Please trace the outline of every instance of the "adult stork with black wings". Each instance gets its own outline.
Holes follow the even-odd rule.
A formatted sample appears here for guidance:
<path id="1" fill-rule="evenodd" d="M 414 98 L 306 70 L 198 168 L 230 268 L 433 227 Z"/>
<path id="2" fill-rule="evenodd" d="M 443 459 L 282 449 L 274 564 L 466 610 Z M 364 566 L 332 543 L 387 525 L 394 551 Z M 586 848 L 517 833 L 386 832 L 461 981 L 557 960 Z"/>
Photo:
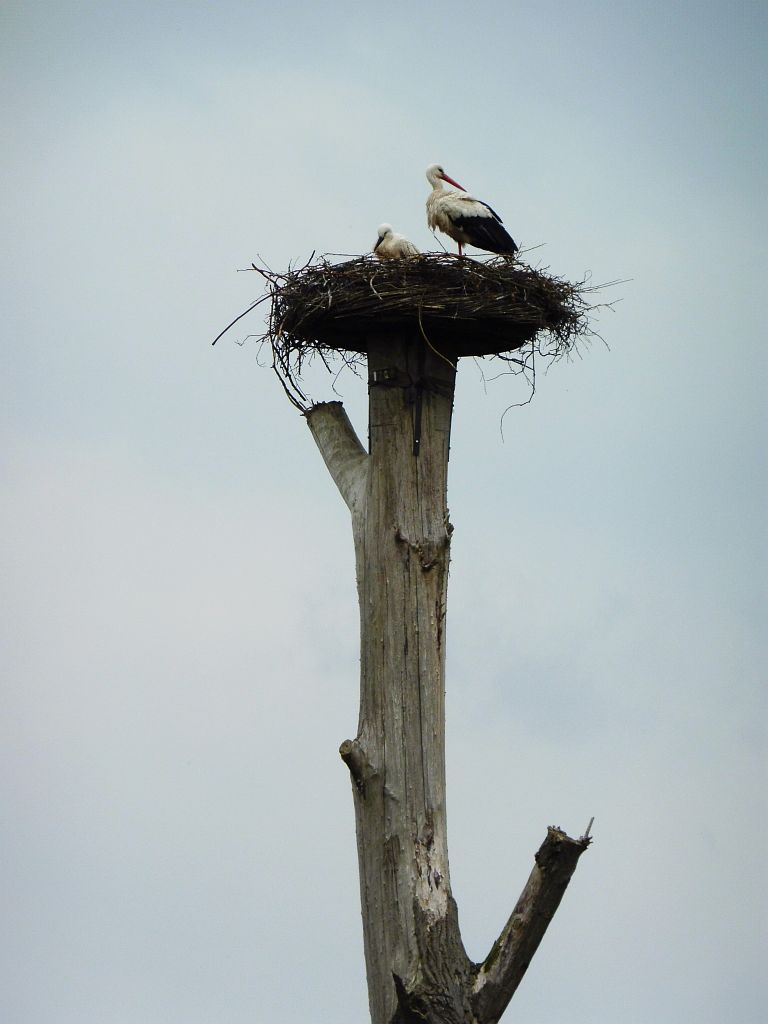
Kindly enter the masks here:
<path id="1" fill-rule="evenodd" d="M 448 176 L 439 164 L 432 164 L 425 173 L 432 189 L 426 203 L 428 224 L 431 229 L 437 229 L 448 235 L 458 243 L 459 255 L 462 256 L 462 246 L 466 244 L 498 254 L 512 256 L 518 251 L 518 247 L 503 225 L 501 218 L 488 204 L 473 197 L 457 182 Z M 441 182 L 448 182 L 454 189 L 446 190 Z"/>

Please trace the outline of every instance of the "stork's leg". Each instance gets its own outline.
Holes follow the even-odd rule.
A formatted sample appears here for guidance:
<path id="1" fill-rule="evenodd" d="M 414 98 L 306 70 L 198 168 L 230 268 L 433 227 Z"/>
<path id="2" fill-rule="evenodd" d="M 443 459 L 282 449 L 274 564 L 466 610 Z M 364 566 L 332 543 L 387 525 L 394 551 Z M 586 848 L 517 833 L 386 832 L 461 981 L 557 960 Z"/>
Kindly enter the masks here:
<path id="1" fill-rule="evenodd" d="M 458 242 L 458 253 L 459 257 L 463 257 L 462 247 L 462 243 Z"/>

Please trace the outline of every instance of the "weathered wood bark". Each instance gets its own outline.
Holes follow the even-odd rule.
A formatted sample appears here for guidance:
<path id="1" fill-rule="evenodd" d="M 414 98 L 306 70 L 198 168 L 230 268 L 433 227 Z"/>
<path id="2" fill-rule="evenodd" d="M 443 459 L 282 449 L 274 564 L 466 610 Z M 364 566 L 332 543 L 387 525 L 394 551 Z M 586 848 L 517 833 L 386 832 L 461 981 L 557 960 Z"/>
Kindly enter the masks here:
<path id="1" fill-rule="evenodd" d="M 451 891 L 447 848 L 444 731 L 445 612 L 451 530 L 447 506 L 447 468 L 456 368 L 415 337 L 369 341 L 369 454 L 361 445 L 340 403 L 316 405 L 307 415 L 311 431 L 352 516 L 361 620 L 361 704 L 357 737 L 340 745 L 353 782 L 368 987 L 372 1024 L 491 1022 L 498 1019 L 524 973 L 586 844 L 552 829 L 537 856 L 537 865 L 503 933 L 482 965 L 473 964 L 464 950 Z"/>

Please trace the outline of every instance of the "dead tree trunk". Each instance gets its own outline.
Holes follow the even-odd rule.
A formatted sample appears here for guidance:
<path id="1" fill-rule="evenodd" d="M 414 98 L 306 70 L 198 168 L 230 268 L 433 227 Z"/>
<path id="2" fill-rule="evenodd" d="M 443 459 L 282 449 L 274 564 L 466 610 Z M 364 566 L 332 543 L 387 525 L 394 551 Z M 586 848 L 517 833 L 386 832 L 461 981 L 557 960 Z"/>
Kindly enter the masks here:
<path id="1" fill-rule="evenodd" d="M 456 368 L 417 337 L 371 339 L 368 348 L 369 388 L 369 453 L 361 445 L 340 403 L 317 404 L 306 414 L 311 431 L 352 516 L 361 622 L 361 703 L 357 737 L 341 744 L 340 752 L 349 769 L 353 785 L 369 1000 L 373 1024 L 466 1024 L 489 1024 L 498 1020 L 528 966 L 588 839 L 574 840 L 550 828 L 530 878 L 507 925 L 483 964 L 473 964 L 463 948 L 450 882 L 447 847 L 445 778 L 444 693 L 446 595 L 451 532 L 446 497 L 450 431 Z"/>

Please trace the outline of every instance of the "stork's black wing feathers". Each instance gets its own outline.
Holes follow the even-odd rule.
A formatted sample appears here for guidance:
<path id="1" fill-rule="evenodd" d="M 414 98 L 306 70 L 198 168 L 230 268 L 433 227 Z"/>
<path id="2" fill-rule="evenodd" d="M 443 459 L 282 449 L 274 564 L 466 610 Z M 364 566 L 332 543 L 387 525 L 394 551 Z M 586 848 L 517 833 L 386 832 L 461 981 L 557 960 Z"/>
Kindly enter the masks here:
<path id="1" fill-rule="evenodd" d="M 477 216 L 467 216 L 451 217 L 452 222 L 465 233 L 471 245 L 497 254 L 512 255 L 518 251 L 518 247 L 503 225 L 500 218 L 488 205 L 484 204 L 493 217 Z"/>
<path id="2" fill-rule="evenodd" d="M 503 223 L 502 219 L 488 204 L 481 200 L 477 200 L 482 203 L 482 205 L 486 207 L 499 224 Z"/>

